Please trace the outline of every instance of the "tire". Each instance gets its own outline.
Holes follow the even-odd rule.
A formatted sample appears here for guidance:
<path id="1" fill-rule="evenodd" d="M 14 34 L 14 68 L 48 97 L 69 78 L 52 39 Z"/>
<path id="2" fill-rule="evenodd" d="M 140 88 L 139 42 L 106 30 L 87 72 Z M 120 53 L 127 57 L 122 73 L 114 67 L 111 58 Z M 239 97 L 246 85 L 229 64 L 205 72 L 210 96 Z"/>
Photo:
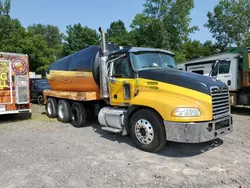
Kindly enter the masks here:
<path id="1" fill-rule="evenodd" d="M 39 94 L 37 99 L 37 103 L 40 105 L 43 105 L 44 101 L 43 95 L 41 94 Z"/>
<path id="2" fill-rule="evenodd" d="M 147 109 L 143 109 L 134 113 L 131 118 L 130 123 L 130 134 L 132 141 L 138 149 L 148 152 L 156 152 L 160 150 L 165 146 L 166 142 L 166 134 L 164 124 L 161 117 L 155 112 L 152 110 Z M 146 130 L 147 132 L 144 131 Z"/>
<path id="3" fill-rule="evenodd" d="M 72 104 L 71 113 L 71 123 L 74 127 L 78 128 L 83 127 L 86 125 L 86 111 L 84 107 L 81 103 L 77 102 L 75 102 Z"/>
<path id="4" fill-rule="evenodd" d="M 57 100 L 54 98 L 50 98 L 50 96 L 47 100 L 47 102 L 45 106 L 45 109 L 46 113 L 49 118 L 56 118 L 57 116 L 57 105 L 58 107 Z"/>
<path id="5" fill-rule="evenodd" d="M 60 99 L 58 103 L 57 113 L 58 121 L 60 121 L 64 123 L 68 123 L 70 121 L 71 117 L 71 106 L 68 100 L 62 99 Z"/>

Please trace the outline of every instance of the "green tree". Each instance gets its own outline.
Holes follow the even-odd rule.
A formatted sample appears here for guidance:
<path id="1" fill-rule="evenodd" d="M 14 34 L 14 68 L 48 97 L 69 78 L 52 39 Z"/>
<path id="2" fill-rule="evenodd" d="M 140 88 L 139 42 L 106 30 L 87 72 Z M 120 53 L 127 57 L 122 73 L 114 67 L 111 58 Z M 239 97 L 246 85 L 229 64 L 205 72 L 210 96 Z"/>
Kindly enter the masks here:
<path id="1" fill-rule="evenodd" d="M 53 49 L 54 53 L 54 60 L 61 57 L 62 54 L 63 42 L 62 42 L 64 35 L 62 34 L 57 26 L 50 25 L 34 24 L 27 27 L 28 31 L 28 32 L 32 34 L 33 35 L 39 35 L 43 37 L 46 42 L 46 44 L 49 48 Z"/>
<path id="2" fill-rule="evenodd" d="M 206 41 L 203 43 L 197 40 L 192 40 L 190 39 L 184 43 L 181 50 L 177 51 L 175 51 L 176 55 L 175 59 L 177 63 L 181 63 L 181 62 L 196 58 L 208 56 L 212 55 L 218 52 L 217 46 L 210 41 Z"/>
<path id="3" fill-rule="evenodd" d="M 133 37 L 135 45 L 143 47 L 150 47 L 161 48 L 163 45 L 163 36 L 161 31 L 163 30 L 162 26 L 163 26 L 161 21 L 157 19 L 147 16 L 143 14 L 137 14 L 132 22 L 133 23 L 129 26 L 133 29 L 132 30 L 130 33 L 132 39 Z"/>
<path id="4" fill-rule="evenodd" d="M 48 47 L 45 40 L 44 39 L 41 35 L 37 35 L 27 34 L 27 35 L 23 43 L 22 49 L 22 53 L 25 53 L 29 55 L 30 65 L 30 69 L 35 72 L 45 74 L 45 72 L 49 66 L 49 65 L 55 61 L 54 56 L 54 49 Z"/>
<path id="5" fill-rule="evenodd" d="M 26 31 L 24 27 L 20 24 L 19 20 L 15 19 L 6 18 L 4 24 L 5 22 L 4 26 L 0 24 L 0 31 L 4 31 L 5 32 L 0 32 L 0 36 L 4 36 L 1 39 L 0 47 L 0 51 L 7 52 L 19 53 L 23 53 L 28 54 L 29 58 L 30 66 L 30 71 L 34 71 L 38 73 L 44 73 L 50 64 L 51 63 L 55 60 L 53 54 L 55 53 L 55 49 L 50 48 L 48 47 L 44 38 L 42 35 L 35 35 Z"/>
<path id="6" fill-rule="evenodd" d="M 159 47 L 172 50 L 177 50 L 181 49 L 181 45 L 188 40 L 189 34 L 194 32 L 194 31 L 198 30 L 198 26 L 190 26 L 191 19 L 190 16 L 190 12 L 194 6 L 193 0 L 185 0 L 187 1 L 179 0 L 146 0 L 144 7 L 143 13 L 136 16 L 133 22 L 132 27 L 133 29 L 133 25 L 136 25 L 138 30 L 141 35 L 141 37 L 149 40 L 156 39 L 151 35 L 158 36 L 158 40 L 154 41 L 146 42 L 150 44 L 155 44 L 151 47 Z"/>
<path id="7" fill-rule="evenodd" d="M 0 0 L 0 16 L 9 16 L 10 11 L 11 7 L 11 1 L 9 0 L 5 0 L 3 4 L 2 0 Z"/>
<path id="8" fill-rule="evenodd" d="M 192 59 L 196 57 L 203 56 L 208 56 L 216 53 L 217 48 L 216 47 L 211 41 L 206 41 L 203 45 L 200 41 L 196 40 L 190 40 L 183 45 L 183 49 L 185 54 L 186 59 L 188 60 Z"/>
<path id="9" fill-rule="evenodd" d="M 118 45 L 123 46 L 127 46 L 131 44 L 131 40 L 129 34 L 126 29 L 124 22 L 120 20 L 116 21 L 115 21 L 110 24 L 110 28 L 108 29 L 107 30 L 106 37 L 107 35 L 107 41 L 109 42 L 113 42 Z"/>
<path id="10" fill-rule="evenodd" d="M 205 25 L 210 31 L 213 35 L 213 37 L 217 40 L 217 44 L 220 50 L 223 51 L 232 46 L 250 46 L 250 21 L 249 17 L 250 13 L 250 0 L 220 0 L 218 4 L 214 8 L 213 12 L 208 12 L 207 17 L 208 17 L 208 21 Z"/>
<path id="11" fill-rule="evenodd" d="M 98 45 L 100 42 L 100 38 L 96 30 L 94 30 L 86 26 L 84 27 L 82 27 L 80 23 L 72 26 L 71 25 L 67 26 L 67 36 L 65 37 L 65 41 L 63 54 L 66 55 L 68 55 L 75 52 L 87 47 L 87 46 L 92 45 Z"/>
<path id="12" fill-rule="evenodd" d="M 108 31 L 107 32 L 106 34 L 108 38 L 112 38 L 116 37 L 120 36 L 119 37 L 123 36 L 127 34 L 127 32 L 124 22 L 120 20 L 116 21 L 115 21 L 110 24 L 110 28 L 106 30 Z"/>
<path id="13" fill-rule="evenodd" d="M 12 19 L 9 15 L 10 5 L 10 1 L 5 1 L 5 6 L 0 0 L 0 51 L 7 52 L 19 53 L 23 53 L 28 54 L 29 58 L 30 66 L 30 71 L 34 71 L 38 73 L 45 73 L 45 71 L 48 67 L 55 59 L 54 53 L 56 49 L 49 47 L 46 38 L 41 34 L 43 31 L 36 30 L 36 32 L 27 32 L 25 28 L 23 27 L 18 19 Z"/>
<path id="14" fill-rule="evenodd" d="M 22 27 L 20 22 L 16 19 L 12 19 L 8 17 L 2 16 L 0 16 L 0 42 L 0 49 L 1 51 L 14 52 L 21 52 L 22 50 L 22 48 L 23 42 L 26 36 L 26 32 L 24 27 Z"/>
<path id="15" fill-rule="evenodd" d="M 35 35 L 39 35 L 43 36 L 45 40 L 48 47 L 52 48 L 56 48 L 61 45 L 62 45 L 62 42 L 64 35 L 62 34 L 57 26 L 50 25 L 34 24 L 27 27 L 28 31 L 29 32 Z"/>

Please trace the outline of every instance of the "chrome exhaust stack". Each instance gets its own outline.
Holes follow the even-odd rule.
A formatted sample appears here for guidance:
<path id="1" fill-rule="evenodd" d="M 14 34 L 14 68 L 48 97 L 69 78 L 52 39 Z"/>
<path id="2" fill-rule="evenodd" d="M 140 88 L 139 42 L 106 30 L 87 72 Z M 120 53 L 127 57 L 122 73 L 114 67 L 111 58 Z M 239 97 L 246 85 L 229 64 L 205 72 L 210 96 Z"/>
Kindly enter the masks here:
<path id="1" fill-rule="evenodd" d="M 102 44 L 103 54 L 100 58 L 100 64 L 99 68 L 100 74 L 100 93 L 101 97 L 105 99 L 109 98 L 108 82 L 107 77 L 107 63 L 106 65 L 108 58 L 108 54 L 106 46 L 105 34 L 102 28 L 100 27 L 99 26 L 99 31 L 101 34 Z"/>

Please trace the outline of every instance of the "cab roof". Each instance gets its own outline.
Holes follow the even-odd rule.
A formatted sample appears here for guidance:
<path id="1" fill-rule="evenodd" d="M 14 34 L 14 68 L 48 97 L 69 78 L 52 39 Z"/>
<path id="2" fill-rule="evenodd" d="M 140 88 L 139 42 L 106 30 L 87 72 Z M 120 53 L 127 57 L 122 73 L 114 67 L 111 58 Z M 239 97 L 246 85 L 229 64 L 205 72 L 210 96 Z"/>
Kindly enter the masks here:
<path id="1" fill-rule="evenodd" d="M 170 51 L 162 49 L 154 48 L 137 47 L 136 47 L 132 47 L 128 48 L 125 48 L 117 50 L 109 54 L 110 55 L 112 56 L 113 55 L 125 53 L 143 52 L 159 52 L 166 53 L 170 55 L 175 56 L 175 54 Z"/>

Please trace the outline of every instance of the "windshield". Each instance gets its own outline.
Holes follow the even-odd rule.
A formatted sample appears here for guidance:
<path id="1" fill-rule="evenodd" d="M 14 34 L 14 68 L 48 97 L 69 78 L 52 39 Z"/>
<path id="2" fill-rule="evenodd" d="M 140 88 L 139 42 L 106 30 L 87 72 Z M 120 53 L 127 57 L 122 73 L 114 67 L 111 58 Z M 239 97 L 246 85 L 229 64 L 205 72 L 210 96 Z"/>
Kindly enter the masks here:
<path id="1" fill-rule="evenodd" d="M 170 55 L 166 53 L 158 52 L 140 52 L 138 53 L 131 53 L 132 64 L 135 71 L 138 71 L 143 69 L 156 68 L 177 68 L 174 60 L 173 56 Z"/>
<path id="2" fill-rule="evenodd" d="M 39 80 L 41 81 L 37 81 L 37 84 L 42 87 L 48 86 L 48 81 L 46 80 Z"/>

